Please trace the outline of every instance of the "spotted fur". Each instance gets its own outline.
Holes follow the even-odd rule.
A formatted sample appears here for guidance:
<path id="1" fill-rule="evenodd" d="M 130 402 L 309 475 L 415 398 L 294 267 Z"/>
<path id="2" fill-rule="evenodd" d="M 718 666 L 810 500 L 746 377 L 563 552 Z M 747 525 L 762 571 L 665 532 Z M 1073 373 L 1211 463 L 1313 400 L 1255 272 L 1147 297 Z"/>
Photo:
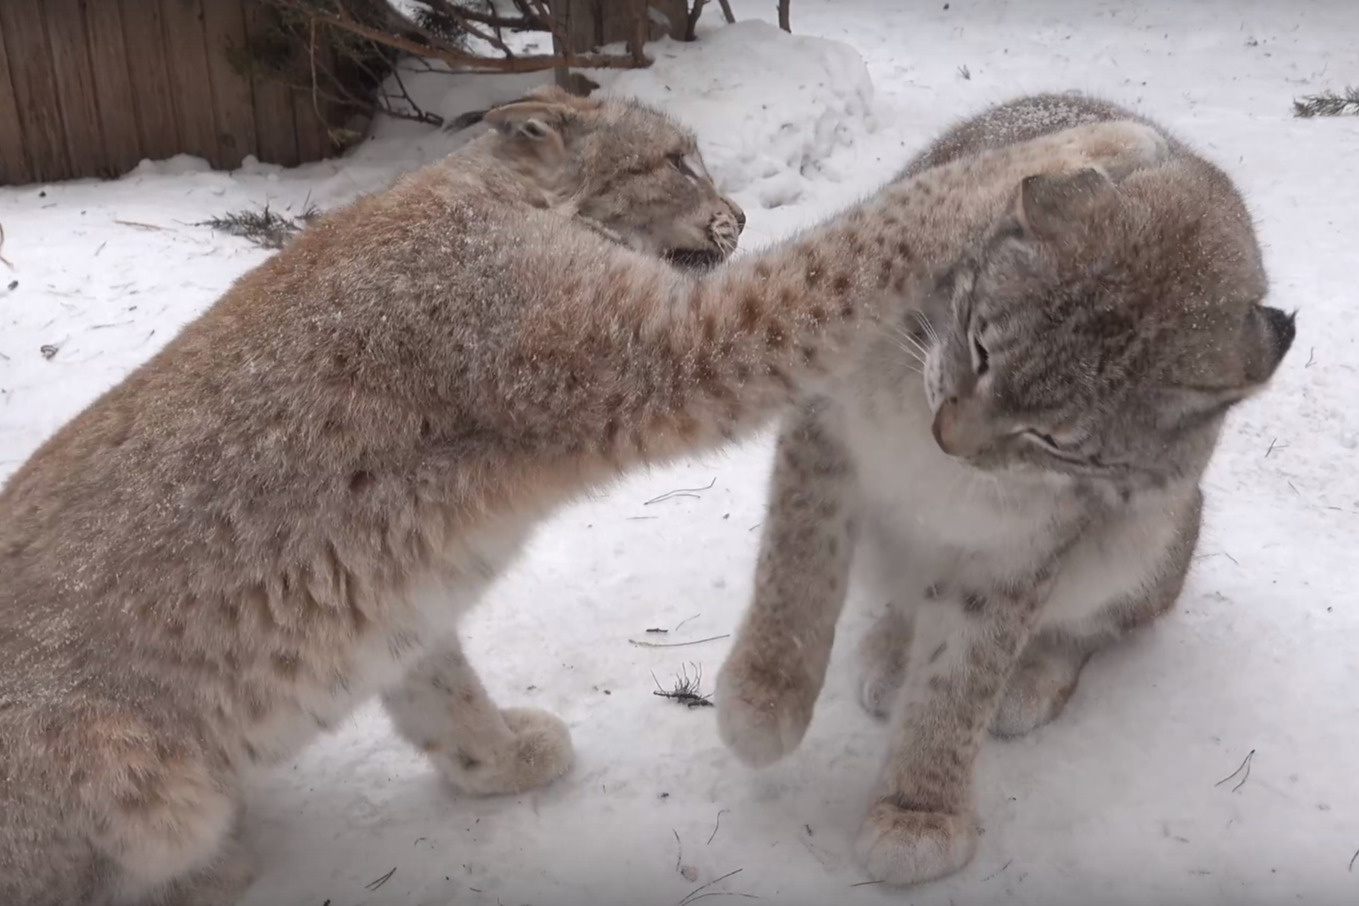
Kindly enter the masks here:
<path id="1" fill-rule="evenodd" d="M 1168 136 L 1169 158 L 1117 180 L 1097 170 L 1027 178 L 1013 205 L 937 284 L 910 295 L 906 312 L 841 379 L 809 399 L 785 425 L 779 441 L 753 601 L 718 682 L 718 722 L 727 744 L 747 763 L 767 764 L 797 747 L 813 714 L 856 552 L 876 594 L 891 605 L 862 642 L 862 701 L 873 714 L 892 719 L 892 741 L 884 775 L 885 794 L 864 823 L 858 852 L 874 879 L 906 885 L 954 872 L 970 860 L 978 838 L 972 802 L 972 764 L 987 726 L 999 736 L 1020 735 L 1054 718 L 1068 701 L 1089 655 L 1130 629 L 1166 612 L 1180 592 L 1199 531 L 1202 501 L 1199 484 L 1229 409 L 1265 386 L 1293 341 L 1293 318 L 1263 305 L 1266 279 L 1247 210 L 1225 174 Z M 1134 118 L 1129 112 L 1079 96 L 1038 96 L 997 108 L 950 131 L 902 175 L 908 180 L 976 155 L 1077 125 Z"/>
<path id="2" fill-rule="evenodd" d="M 559 777 L 570 765 L 569 733 L 559 719 L 540 711 L 498 708 L 487 696 L 458 644 L 457 620 L 512 563 L 535 525 L 561 504 L 635 466 L 695 451 L 759 427 L 812 381 L 824 380 L 894 303 L 882 287 L 936 275 L 990 221 L 1024 175 L 1088 166 L 1133 167 L 1155 148 L 1155 137 L 1135 123 L 1082 129 L 926 175 L 816 231 L 698 277 L 660 259 L 730 253 L 741 216 L 703 174 L 691 134 L 651 109 L 619 100 L 585 101 L 550 91 L 486 114 L 493 130 L 458 153 L 324 218 L 243 278 L 151 359 L 57 432 L 9 480 L 0 493 L 0 896 L 5 906 L 225 906 L 247 885 L 251 867 L 238 837 L 240 787 L 253 769 L 278 763 L 371 697 L 380 696 L 397 729 L 448 781 L 472 793 L 517 792 Z"/>

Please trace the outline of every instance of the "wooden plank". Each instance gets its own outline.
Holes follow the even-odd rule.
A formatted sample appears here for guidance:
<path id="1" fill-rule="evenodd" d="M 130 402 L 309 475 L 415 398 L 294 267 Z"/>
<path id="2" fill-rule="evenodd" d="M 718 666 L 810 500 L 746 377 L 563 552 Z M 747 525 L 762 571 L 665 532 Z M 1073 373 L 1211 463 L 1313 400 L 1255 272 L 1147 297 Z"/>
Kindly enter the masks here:
<path id="1" fill-rule="evenodd" d="M 24 136 L 13 85 L 10 76 L 9 62 L 5 44 L 5 29 L 0 24 L 0 185 L 20 185 L 33 181 L 24 147 Z"/>
<path id="2" fill-rule="evenodd" d="M 218 165 L 218 143 L 211 80 L 205 47 L 202 0 L 162 0 L 164 46 L 179 137 L 180 150 Z"/>
<path id="3" fill-rule="evenodd" d="M 159 0 L 121 0 L 122 32 L 126 50 L 131 89 L 136 100 L 137 119 L 142 155 L 157 160 L 168 158 L 181 151 L 170 74 L 166 59 L 163 17 Z"/>
<path id="4" fill-rule="evenodd" d="M 294 92 L 295 124 L 300 162 L 314 162 L 325 158 L 332 152 L 326 119 L 329 114 L 328 103 L 319 91 L 316 95 L 306 89 Z M 323 74 L 331 61 L 332 49 L 318 40 L 318 46 L 314 50 L 319 61 L 318 86 L 324 88 Z"/>
<path id="5" fill-rule="evenodd" d="M 36 181 L 49 181 L 68 178 L 71 174 L 59 108 L 59 99 L 50 55 L 46 52 L 47 44 L 40 0 L 1 0 L 0 5 L 0 32 L 5 33 L 5 43 L 12 48 L 26 48 L 25 52 L 10 52 L 9 69 L 32 178 Z"/>
<path id="6" fill-rule="evenodd" d="M 123 174 L 134 168 L 143 157 L 138 125 L 138 104 L 132 88 L 120 9 L 117 0 L 98 0 L 85 4 L 86 34 L 96 92 L 98 113 L 105 150 L 105 176 L 114 176 Z"/>
<path id="7" fill-rule="evenodd" d="M 99 116 L 99 109 L 86 35 L 87 25 L 82 0 L 46 0 L 44 9 L 48 42 L 56 81 L 68 160 L 74 177 L 106 176 L 108 170 Z"/>
<path id="8" fill-rule="evenodd" d="M 204 29 L 208 63 L 212 85 L 218 147 L 218 165 L 228 169 L 239 167 L 245 155 L 258 155 L 252 86 L 248 78 L 236 69 L 230 54 L 246 52 L 247 42 L 244 9 L 240 0 L 208 0 L 204 5 Z"/>
<path id="9" fill-rule="evenodd" d="M 295 117 L 299 162 L 303 163 L 321 160 L 329 156 L 332 149 L 326 123 L 317 115 L 310 96 L 305 91 L 294 95 Z M 323 99 L 317 102 L 323 115 L 327 107 Z"/>
<path id="10" fill-rule="evenodd" d="M 292 92 L 288 86 L 276 80 L 258 74 L 252 79 L 257 141 L 260 161 L 295 167 L 299 162 Z M 268 40 L 267 35 L 275 25 L 272 13 L 256 0 L 245 0 L 246 27 L 251 48 L 255 49 Z"/>

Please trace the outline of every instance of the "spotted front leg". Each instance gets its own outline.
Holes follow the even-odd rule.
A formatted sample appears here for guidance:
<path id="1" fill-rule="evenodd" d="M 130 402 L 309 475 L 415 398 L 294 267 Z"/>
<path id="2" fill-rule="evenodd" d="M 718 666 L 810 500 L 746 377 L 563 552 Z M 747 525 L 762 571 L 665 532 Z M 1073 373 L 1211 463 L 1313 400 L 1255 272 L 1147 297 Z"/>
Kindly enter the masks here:
<path id="1" fill-rule="evenodd" d="M 770 487 L 770 499 L 757 567 L 754 596 L 717 681 L 718 730 L 724 743 L 743 761 L 752 766 L 767 766 L 795 749 L 806 732 L 826 674 L 838 619 L 844 606 L 855 539 L 856 496 L 854 470 L 843 447 L 823 423 L 826 415 L 809 405 L 793 417 L 780 435 Z"/>
<path id="2" fill-rule="evenodd" d="M 542 710 L 525 708 L 499 709 L 490 698 L 455 639 L 421 661 L 398 686 L 381 697 L 399 733 L 428 756 L 445 778 L 460 790 L 479 795 L 517 793 L 547 784 L 565 773 L 571 765 L 572 751 L 569 732 L 562 720 Z"/>
<path id="3" fill-rule="evenodd" d="M 1033 588 L 1021 593 L 1003 592 L 981 593 L 966 589 L 943 590 L 917 611 L 905 680 L 894 710 L 894 741 L 884 773 L 886 795 L 871 809 L 861 832 L 857 852 L 874 880 L 903 886 L 951 874 L 967 864 L 975 852 L 978 834 L 973 802 L 973 766 L 980 742 L 991 723 L 1007 681 L 1033 629 L 1045 591 Z"/>

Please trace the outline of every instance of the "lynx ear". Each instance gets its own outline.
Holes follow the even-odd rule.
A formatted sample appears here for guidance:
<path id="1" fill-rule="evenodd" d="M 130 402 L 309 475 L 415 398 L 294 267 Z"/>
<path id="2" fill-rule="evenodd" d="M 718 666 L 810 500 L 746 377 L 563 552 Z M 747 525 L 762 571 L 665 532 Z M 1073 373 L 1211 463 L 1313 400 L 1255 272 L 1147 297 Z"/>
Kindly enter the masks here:
<path id="1" fill-rule="evenodd" d="M 484 120 L 503 135 L 532 142 L 563 140 L 565 131 L 584 113 L 599 108 L 599 102 L 575 96 L 553 84 L 535 90 L 521 99 L 498 106 L 485 112 Z"/>
<path id="2" fill-rule="evenodd" d="M 1082 220 L 1083 216 L 1100 205 L 1116 199 L 1117 191 L 1109 178 L 1100 170 L 1088 168 L 1073 173 L 1032 175 L 1024 179 L 1015 202 L 1014 212 L 1025 234 L 1033 238 L 1052 238 L 1072 228 L 1073 222 Z"/>
<path id="3" fill-rule="evenodd" d="M 1295 313 L 1287 313 L 1271 307 L 1257 305 L 1252 307 L 1247 317 L 1243 337 L 1244 348 L 1243 353 L 1245 379 L 1252 385 L 1261 385 L 1270 379 L 1291 347 L 1296 335 Z"/>
<path id="4" fill-rule="evenodd" d="M 561 132 L 574 114 L 574 110 L 563 104 L 552 101 L 538 100 L 523 100 L 496 107 L 486 112 L 484 120 L 504 136 L 532 142 L 562 140 Z"/>
<path id="5" fill-rule="evenodd" d="M 488 110 L 484 120 L 504 138 L 504 149 L 509 156 L 515 157 L 535 168 L 546 168 L 546 171 L 556 172 L 565 165 L 567 158 L 567 135 L 580 114 L 571 104 L 555 99 L 542 99 L 531 97 Z"/>
<path id="6" fill-rule="evenodd" d="M 1166 388 L 1162 391 L 1164 417 L 1173 422 L 1216 415 L 1261 390 L 1272 377 L 1293 344 L 1296 332 L 1295 313 L 1286 313 L 1278 309 L 1257 305 L 1247 311 L 1235 351 L 1224 350 L 1231 365 L 1224 368 L 1232 374 L 1222 383 L 1213 383 L 1206 386 L 1183 386 Z"/>

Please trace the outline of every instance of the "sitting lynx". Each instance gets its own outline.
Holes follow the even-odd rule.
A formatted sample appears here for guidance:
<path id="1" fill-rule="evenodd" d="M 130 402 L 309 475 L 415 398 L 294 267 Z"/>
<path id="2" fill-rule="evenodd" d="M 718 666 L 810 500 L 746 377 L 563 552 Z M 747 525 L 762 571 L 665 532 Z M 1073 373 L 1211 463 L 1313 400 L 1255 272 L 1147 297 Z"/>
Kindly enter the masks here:
<path id="1" fill-rule="evenodd" d="M 1168 610 L 1181 589 L 1200 527 L 1200 482 L 1228 409 L 1266 384 L 1294 340 L 1293 318 L 1261 304 L 1267 286 L 1249 216 L 1227 176 L 1173 140 L 1170 161 L 1115 183 L 1097 172 L 1028 178 L 1013 212 L 932 292 L 911 300 L 918 312 L 864 351 L 855 369 L 801 407 L 780 435 L 753 602 L 718 681 L 719 724 L 725 742 L 749 764 L 767 764 L 792 750 L 802 738 L 822 683 L 857 541 L 888 610 L 862 643 L 864 707 L 894 722 L 883 797 L 869 814 L 859 842 L 860 856 L 875 879 L 906 885 L 954 872 L 968 862 L 978 840 L 971 795 L 974 757 L 986 727 L 1002 737 L 1023 734 L 1058 715 L 1092 652 Z M 1072 126 L 1131 117 L 1126 111 L 1077 96 L 1039 96 L 999 107 L 947 134 L 903 175 Z"/>
<path id="2" fill-rule="evenodd" d="M 497 708 L 459 648 L 456 620 L 512 561 L 534 525 L 561 503 L 639 463 L 661 461 L 754 428 L 792 400 L 795 387 L 826 375 L 895 301 L 883 288 L 940 271 L 992 219 L 1024 175 L 1102 165 L 1118 173 L 1155 160 L 1165 149 L 1153 132 L 1133 122 L 1085 127 L 922 176 L 834 224 L 699 278 L 659 259 L 708 264 L 732 252 L 743 216 L 707 179 L 692 135 L 652 109 L 618 100 L 586 101 L 550 91 L 486 114 L 493 130 L 455 155 L 325 218 L 255 270 L 157 354 L 47 441 L 0 491 L 0 902 L 6 906 L 221 905 L 234 902 L 252 873 L 238 834 L 239 787 L 251 768 L 279 762 L 369 697 L 380 695 L 396 727 L 455 786 L 478 794 L 523 790 L 563 774 L 572 755 L 566 726 L 541 710 Z"/>

